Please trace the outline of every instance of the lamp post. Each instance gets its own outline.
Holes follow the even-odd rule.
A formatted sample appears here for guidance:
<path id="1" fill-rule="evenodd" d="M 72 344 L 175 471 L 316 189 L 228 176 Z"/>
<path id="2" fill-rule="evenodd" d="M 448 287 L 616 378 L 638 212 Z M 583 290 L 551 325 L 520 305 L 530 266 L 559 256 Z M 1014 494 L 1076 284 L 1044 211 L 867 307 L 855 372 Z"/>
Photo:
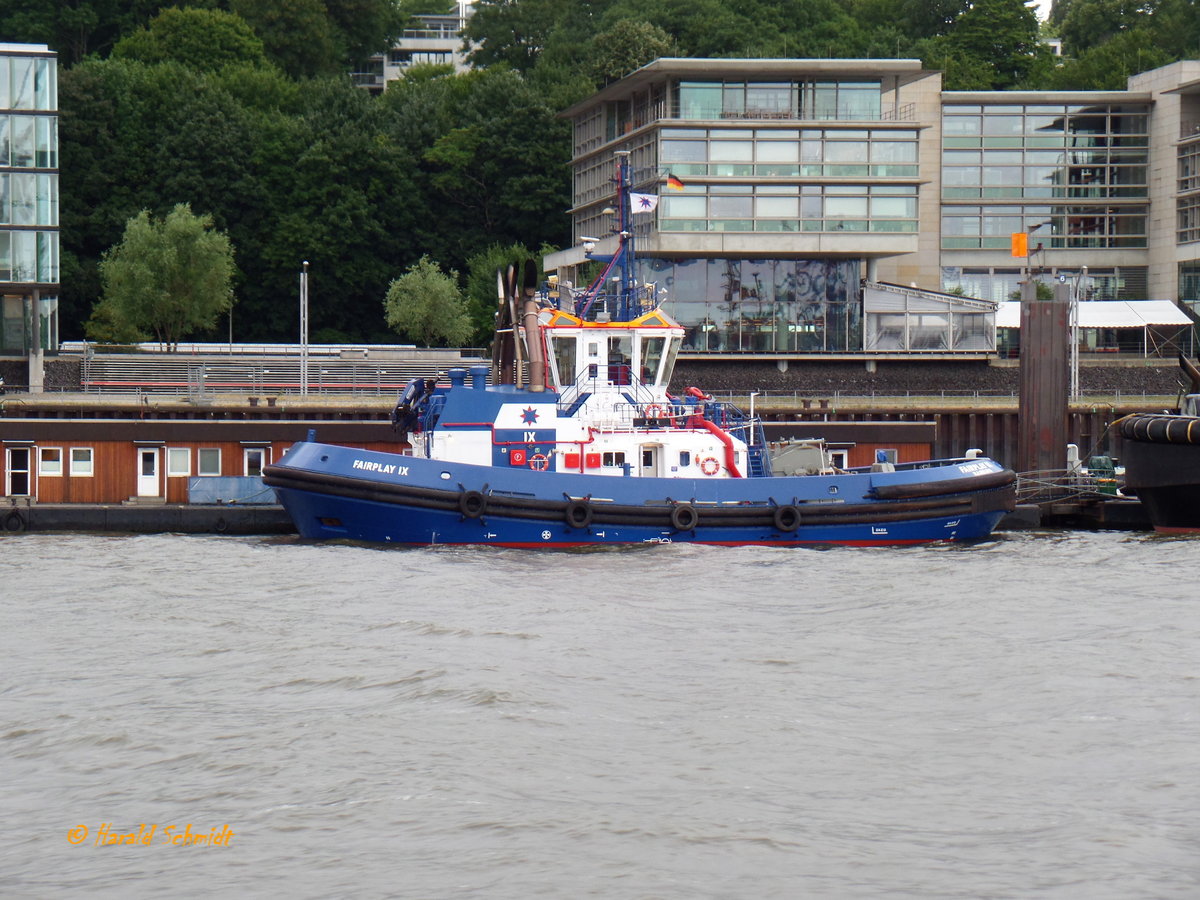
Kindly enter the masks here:
<path id="1" fill-rule="evenodd" d="M 1071 286 L 1069 319 L 1071 344 L 1070 349 L 1070 398 L 1074 401 L 1080 399 L 1079 370 L 1079 294 L 1086 279 L 1088 270 L 1087 266 L 1082 266 L 1079 273 L 1074 278 Z"/>
<path id="2" fill-rule="evenodd" d="M 309 264 L 306 259 L 302 264 L 300 280 L 300 396 L 308 396 L 308 338 L 309 330 L 308 307 L 308 270 Z"/>

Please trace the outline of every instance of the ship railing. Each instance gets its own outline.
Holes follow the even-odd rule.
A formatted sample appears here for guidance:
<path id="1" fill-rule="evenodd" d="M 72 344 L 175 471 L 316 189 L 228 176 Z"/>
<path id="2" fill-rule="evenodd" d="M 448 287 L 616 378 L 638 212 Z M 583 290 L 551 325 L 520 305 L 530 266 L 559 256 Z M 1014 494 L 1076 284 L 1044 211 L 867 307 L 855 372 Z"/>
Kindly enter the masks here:
<path id="1" fill-rule="evenodd" d="M 561 414 L 571 414 L 576 410 L 585 396 L 616 392 L 626 397 L 634 404 L 653 404 L 657 395 L 647 384 L 634 373 L 630 365 L 616 364 L 607 365 L 589 364 L 576 373 L 574 383 L 559 393 L 558 409 Z"/>
<path id="2" fill-rule="evenodd" d="M 1095 475 L 1079 469 L 1052 469 L 1018 473 L 1016 489 L 1017 502 L 1029 504 L 1080 499 L 1113 499 L 1119 488 L 1118 478 Z"/>

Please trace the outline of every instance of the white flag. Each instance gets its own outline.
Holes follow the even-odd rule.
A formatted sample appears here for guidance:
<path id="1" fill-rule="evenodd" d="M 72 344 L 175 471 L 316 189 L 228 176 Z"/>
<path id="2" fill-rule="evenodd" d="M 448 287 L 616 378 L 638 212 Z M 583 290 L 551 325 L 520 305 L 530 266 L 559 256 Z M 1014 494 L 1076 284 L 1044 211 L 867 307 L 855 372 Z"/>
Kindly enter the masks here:
<path id="1" fill-rule="evenodd" d="M 632 214 L 654 212 L 657 206 L 659 198 L 657 194 L 652 194 L 630 193 Z"/>

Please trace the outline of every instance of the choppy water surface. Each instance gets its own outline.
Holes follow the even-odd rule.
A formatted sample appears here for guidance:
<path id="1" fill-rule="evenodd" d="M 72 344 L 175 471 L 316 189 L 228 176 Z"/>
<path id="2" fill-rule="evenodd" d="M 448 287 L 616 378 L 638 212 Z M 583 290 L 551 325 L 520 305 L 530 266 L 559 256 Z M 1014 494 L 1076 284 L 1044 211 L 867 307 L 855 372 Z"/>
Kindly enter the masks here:
<path id="1" fill-rule="evenodd" d="M 7 897 L 134 896 L 776 898 L 813 897 L 1195 897 L 1200 894 L 1200 608 L 1196 586 L 1200 540 L 1112 534 L 1009 534 L 975 547 L 814 551 L 672 547 L 578 553 L 446 549 L 396 551 L 278 539 L 160 536 L 13 535 L 0 537 L 0 801 L 7 833 L 0 843 L 0 893 Z M 151 845 L 97 846 L 95 837 L 135 831 L 157 825 Z M 170 844 L 190 823 L 193 834 L 227 836 L 224 846 Z"/>

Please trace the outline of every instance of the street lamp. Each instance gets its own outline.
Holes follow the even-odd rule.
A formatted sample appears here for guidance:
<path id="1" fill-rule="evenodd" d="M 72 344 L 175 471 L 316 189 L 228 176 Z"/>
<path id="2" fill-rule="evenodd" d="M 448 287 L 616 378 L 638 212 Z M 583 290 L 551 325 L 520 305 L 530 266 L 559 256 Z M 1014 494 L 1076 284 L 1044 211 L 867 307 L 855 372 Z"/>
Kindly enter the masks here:
<path id="1" fill-rule="evenodd" d="M 300 392 L 302 397 L 308 395 L 308 334 L 309 330 L 308 309 L 308 272 L 309 264 L 306 259 L 302 264 L 300 279 Z"/>

